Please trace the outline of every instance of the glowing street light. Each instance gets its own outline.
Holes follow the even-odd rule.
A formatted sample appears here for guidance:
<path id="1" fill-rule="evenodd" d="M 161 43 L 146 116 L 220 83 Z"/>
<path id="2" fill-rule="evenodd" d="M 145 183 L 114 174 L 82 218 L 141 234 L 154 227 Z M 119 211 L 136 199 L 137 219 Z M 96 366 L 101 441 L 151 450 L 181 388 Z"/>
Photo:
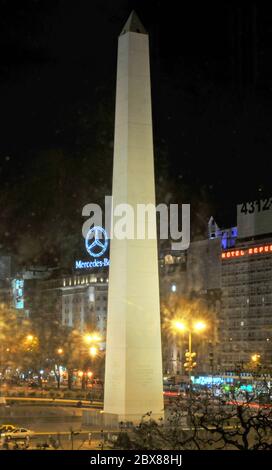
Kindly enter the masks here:
<path id="1" fill-rule="evenodd" d="M 90 346 L 89 353 L 92 358 L 95 358 L 97 356 L 98 352 L 98 348 L 94 346 L 92 346 L 91 348 Z"/>
<path id="2" fill-rule="evenodd" d="M 188 332 L 188 352 L 185 353 L 186 362 L 184 364 L 185 370 L 189 371 L 189 379 L 190 391 L 191 389 L 191 373 L 193 369 L 197 364 L 195 361 L 196 353 L 192 351 L 192 332 L 200 333 L 205 330 L 207 326 L 205 322 L 201 320 L 189 324 L 189 326 L 181 320 L 173 319 L 172 324 L 173 330 L 179 333 Z"/>
<path id="3" fill-rule="evenodd" d="M 84 342 L 87 344 L 96 343 L 101 341 L 101 339 L 100 335 L 96 333 L 90 334 L 91 333 L 86 333 L 83 337 Z"/>
<path id="4" fill-rule="evenodd" d="M 193 326 L 194 330 L 197 332 L 198 332 L 202 331 L 206 329 L 206 324 L 202 321 L 197 321 Z"/>
<path id="5" fill-rule="evenodd" d="M 251 357 L 252 362 L 256 363 L 259 362 L 261 357 L 260 354 L 253 354 Z"/>
<path id="6" fill-rule="evenodd" d="M 58 354 L 61 355 L 63 354 L 63 349 L 62 348 L 58 348 L 57 351 Z"/>
<path id="7" fill-rule="evenodd" d="M 93 342 L 100 342 L 101 340 L 101 339 L 100 335 L 95 333 L 92 337 Z"/>
<path id="8" fill-rule="evenodd" d="M 92 335 L 88 334 L 85 334 L 83 338 L 84 342 L 88 344 L 90 344 L 93 340 L 93 339 Z"/>
<path id="9" fill-rule="evenodd" d="M 178 331 L 181 332 L 183 332 L 187 330 L 186 325 L 180 321 L 176 320 L 174 320 L 173 323 L 173 328 Z"/>
<path id="10" fill-rule="evenodd" d="M 26 337 L 26 341 L 30 343 L 33 342 L 34 338 L 35 337 L 31 334 L 28 334 Z"/>
<path id="11" fill-rule="evenodd" d="M 24 339 L 23 344 L 24 348 L 29 351 L 31 351 L 38 346 L 38 338 L 32 334 L 28 334 Z"/>

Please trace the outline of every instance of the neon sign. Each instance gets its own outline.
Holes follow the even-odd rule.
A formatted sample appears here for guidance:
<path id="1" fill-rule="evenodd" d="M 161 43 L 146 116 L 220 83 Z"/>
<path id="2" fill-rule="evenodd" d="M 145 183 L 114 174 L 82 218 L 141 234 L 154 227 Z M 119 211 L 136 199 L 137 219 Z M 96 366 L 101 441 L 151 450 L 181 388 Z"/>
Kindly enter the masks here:
<path id="1" fill-rule="evenodd" d="M 88 232 L 85 239 L 85 246 L 86 250 L 91 257 L 96 259 L 92 261 L 88 261 L 76 260 L 75 263 L 75 269 L 87 269 L 104 267 L 108 267 L 110 263 L 109 259 L 105 257 L 105 258 L 99 260 L 98 258 L 102 257 L 108 248 L 108 238 L 107 233 L 105 229 L 99 226 L 93 226 Z"/>
<path id="2" fill-rule="evenodd" d="M 251 256 L 249 255 L 263 254 L 272 253 L 272 244 L 268 245 L 266 245 L 254 247 L 246 249 L 242 249 L 234 250 L 223 252 L 221 256 L 223 260 L 224 259 L 229 259 L 231 258 L 242 257 L 247 255 Z"/>

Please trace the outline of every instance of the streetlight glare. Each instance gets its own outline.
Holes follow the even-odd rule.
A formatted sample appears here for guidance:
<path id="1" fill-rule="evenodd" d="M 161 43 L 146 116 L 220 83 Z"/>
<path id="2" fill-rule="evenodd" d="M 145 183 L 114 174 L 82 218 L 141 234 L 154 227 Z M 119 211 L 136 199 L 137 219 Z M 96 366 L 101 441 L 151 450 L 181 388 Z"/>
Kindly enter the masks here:
<path id="1" fill-rule="evenodd" d="M 251 358 L 253 362 L 257 362 L 260 358 L 260 354 L 253 354 L 251 357 Z"/>
<path id="2" fill-rule="evenodd" d="M 178 320 L 174 320 L 173 322 L 173 326 L 175 330 L 180 331 L 186 331 L 187 329 L 186 325 L 182 322 Z"/>
<path id="3" fill-rule="evenodd" d="M 83 339 L 85 339 L 83 340 L 87 343 L 91 343 L 93 340 L 93 336 L 89 334 L 85 334 Z"/>
<path id="4" fill-rule="evenodd" d="M 90 344 L 96 342 L 100 342 L 101 340 L 101 338 L 99 334 L 95 333 L 92 334 L 88 333 L 86 334 L 85 334 L 83 338 L 85 343 Z"/>
<path id="5" fill-rule="evenodd" d="M 95 334 L 92 336 L 92 340 L 96 342 L 97 342 L 101 341 L 101 337 L 97 334 Z"/>
<path id="6" fill-rule="evenodd" d="M 202 331 L 206 329 L 206 324 L 202 321 L 197 321 L 194 325 L 194 330 L 197 331 Z"/>
<path id="7" fill-rule="evenodd" d="M 29 336 L 28 334 L 26 338 L 28 342 L 32 342 L 34 340 L 34 336 L 31 334 L 29 334 Z"/>
<path id="8" fill-rule="evenodd" d="M 91 357 L 95 357 L 97 355 L 98 351 L 98 349 L 96 347 L 92 346 L 89 350 L 90 355 Z"/>

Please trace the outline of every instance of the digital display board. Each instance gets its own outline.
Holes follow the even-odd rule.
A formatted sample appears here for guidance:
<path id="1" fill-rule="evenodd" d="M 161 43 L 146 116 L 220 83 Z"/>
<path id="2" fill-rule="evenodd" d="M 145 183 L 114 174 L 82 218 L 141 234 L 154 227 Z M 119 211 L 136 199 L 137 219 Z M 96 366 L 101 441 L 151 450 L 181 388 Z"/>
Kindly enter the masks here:
<path id="1" fill-rule="evenodd" d="M 237 206 L 237 219 L 238 235 L 239 239 L 253 237 L 259 235 L 272 234 L 272 197 L 264 199 L 252 201 L 243 203 Z"/>

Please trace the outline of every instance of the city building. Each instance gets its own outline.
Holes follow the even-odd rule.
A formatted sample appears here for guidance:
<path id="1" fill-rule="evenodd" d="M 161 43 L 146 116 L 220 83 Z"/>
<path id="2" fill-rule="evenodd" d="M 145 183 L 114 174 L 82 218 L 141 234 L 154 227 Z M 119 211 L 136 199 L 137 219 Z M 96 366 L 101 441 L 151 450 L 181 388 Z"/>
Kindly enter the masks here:
<path id="1" fill-rule="evenodd" d="M 198 357 L 196 373 L 231 372 L 256 367 L 256 357 L 259 365 L 271 369 L 272 353 L 272 219 L 271 215 L 272 198 L 259 201 L 252 201 L 237 205 L 237 226 L 221 230 L 211 216 L 208 223 L 207 240 L 192 241 L 186 253 L 178 254 L 168 253 L 161 258 L 160 265 L 161 291 L 162 300 L 171 294 L 189 299 L 198 298 L 207 308 L 214 323 L 208 337 L 196 343 Z M 169 375 L 183 375 L 184 352 L 187 347 L 187 339 L 169 339 L 164 346 L 164 374 Z"/>
<path id="2" fill-rule="evenodd" d="M 219 349 L 219 363 L 222 370 L 230 370 L 247 367 L 254 355 L 260 355 L 260 364 L 266 367 L 271 367 L 272 355 L 272 236 L 248 241 L 238 240 L 234 250 L 227 250 L 222 252 L 222 285 L 221 289 L 222 295 L 221 302 L 219 334 L 220 338 Z"/>
<path id="3" fill-rule="evenodd" d="M 62 323 L 67 326 L 73 327 L 83 331 L 87 328 L 94 329 L 100 333 L 102 338 L 105 338 L 106 334 L 107 309 L 108 289 L 108 274 L 105 270 L 91 274 L 89 273 L 64 277 L 62 280 L 62 284 L 59 289 L 61 294 L 61 301 Z"/>

